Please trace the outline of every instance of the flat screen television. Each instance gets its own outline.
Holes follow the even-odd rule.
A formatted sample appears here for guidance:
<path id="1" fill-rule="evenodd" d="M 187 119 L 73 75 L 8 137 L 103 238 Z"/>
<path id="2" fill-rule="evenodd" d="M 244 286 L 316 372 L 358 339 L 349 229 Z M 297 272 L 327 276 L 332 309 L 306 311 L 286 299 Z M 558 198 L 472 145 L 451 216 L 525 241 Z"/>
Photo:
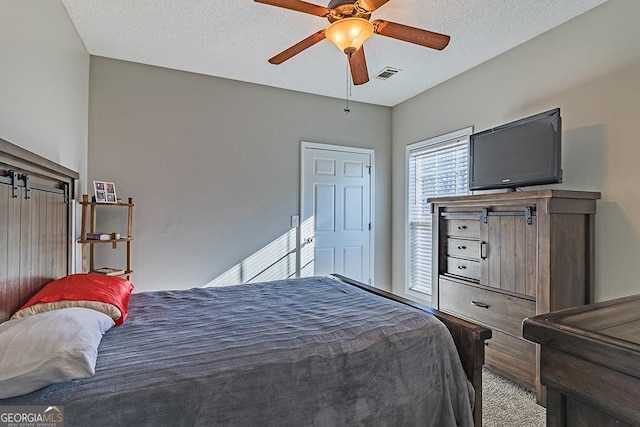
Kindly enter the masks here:
<path id="1" fill-rule="evenodd" d="M 507 189 L 512 192 L 519 187 L 562 182 L 561 155 L 561 125 L 560 108 L 551 110 L 528 117 L 471 135 L 469 155 L 469 190 Z"/>

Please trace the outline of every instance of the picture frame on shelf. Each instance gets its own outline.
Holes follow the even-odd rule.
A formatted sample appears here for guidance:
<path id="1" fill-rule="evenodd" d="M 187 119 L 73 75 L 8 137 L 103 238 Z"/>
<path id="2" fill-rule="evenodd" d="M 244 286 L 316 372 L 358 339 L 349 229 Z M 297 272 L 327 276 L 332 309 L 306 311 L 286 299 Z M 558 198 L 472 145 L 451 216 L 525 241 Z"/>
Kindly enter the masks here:
<path id="1" fill-rule="evenodd" d="M 97 181 L 93 181 L 94 189 L 94 197 L 96 202 L 101 203 L 117 203 L 117 199 L 115 185 L 113 182 Z"/>

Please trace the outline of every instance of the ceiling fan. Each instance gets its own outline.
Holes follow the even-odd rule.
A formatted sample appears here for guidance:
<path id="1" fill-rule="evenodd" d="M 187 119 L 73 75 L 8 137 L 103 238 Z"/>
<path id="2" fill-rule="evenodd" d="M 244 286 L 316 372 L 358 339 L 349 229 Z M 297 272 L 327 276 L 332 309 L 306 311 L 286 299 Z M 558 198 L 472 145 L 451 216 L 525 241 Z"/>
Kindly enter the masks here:
<path id="1" fill-rule="evenodd" d="M 415 44 L 439 50 L 443 49 L 449 44 L 450 36 L 383 20 L 369 21 L 373 11 L 386 4 L 389 0 L 331 0 L 326 8 L 299 0 L 253 0 L 256 2 L 275 6 L 327 18 L 331 24 L 326 28 L 315 33 L 271 58 L 269 62 L 273 64 L 280 64 L 326 38 L 335 43 L 348 57 L 352 78 L 354 85 L 360 85 L 369 81 L 363 44 L 365 40 L 374 33 Z"/>

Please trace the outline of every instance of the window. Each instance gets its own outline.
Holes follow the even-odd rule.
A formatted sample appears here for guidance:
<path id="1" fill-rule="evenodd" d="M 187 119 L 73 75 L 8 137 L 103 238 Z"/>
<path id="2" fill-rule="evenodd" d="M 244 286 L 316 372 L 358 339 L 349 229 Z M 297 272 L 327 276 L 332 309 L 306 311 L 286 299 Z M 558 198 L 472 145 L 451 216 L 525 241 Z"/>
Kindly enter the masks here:
<path id="1" fill-rule="evenodd" d="M 472 129 L 468 128 L 463 130 L 409 145 L 406 152 L 408 180 L 407 209 L 408 216 L 407 239 L 408 244 L 407 261 L 407 291 L 418 292 L 424 296 L 430 296 L 432 292 L 432 225 L 431 206 L 426 200 L 431 197 L 453 196 L 468 194 L 468 151 L 469 139 Z"/>

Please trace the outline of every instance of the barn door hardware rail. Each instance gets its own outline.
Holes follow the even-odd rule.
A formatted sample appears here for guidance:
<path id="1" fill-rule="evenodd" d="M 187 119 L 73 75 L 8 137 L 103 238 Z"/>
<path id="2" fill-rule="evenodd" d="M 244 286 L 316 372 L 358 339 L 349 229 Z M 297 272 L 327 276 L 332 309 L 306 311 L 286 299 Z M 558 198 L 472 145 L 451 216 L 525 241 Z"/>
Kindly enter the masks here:
<path id="1" fill-rule="evenodd" d="M 28 200 L 31 199 L 31 190 L 38 190 L 50 193 L 59 194 L 64 196 L 64 201 L 67 205 L 70 200 L 70 185 L 66 182 L 60 182 L 50 185 L 39 183 L 38 180 L 32 182 L 32 177 L 30 174 L 13 170 L 6 170 L 6 175 L 0 175 L 0 184 L 7 184 L 11 186 L 11 198 L 15 199 L 19 197 L 19 189 L 24 187 L 24 199 Z"/>
<path id="2" fill-rule="evenodd" d="M 489 216 L 524 216 L 528 225 L 533 223 L 533 217 L 536 216 L 535 210 L 535 206 L 526 206 L 523 211 L 490 211 L 489 208 L 482 208 L 482 212 L 480 215 L 481 221 L 486 224 Z"/>
<path id="3" fill-rule="evenodd" d="M 515 211 L 491 211 L 490 208 L 482 208 L 481 211 L 467 211 L 445 212 L 440 213 L 440 217 L 449 217 L 472 216 L 479 216 L 483 223 L 487 223 L 489 216 L 525 216 L 528 224 L 532 224 L 532 220 L 536 213 L 535 206 L 526 206 L 523 210 Z M 432 208 L 432 214 L 433 212 L 433 206 Z"/>

